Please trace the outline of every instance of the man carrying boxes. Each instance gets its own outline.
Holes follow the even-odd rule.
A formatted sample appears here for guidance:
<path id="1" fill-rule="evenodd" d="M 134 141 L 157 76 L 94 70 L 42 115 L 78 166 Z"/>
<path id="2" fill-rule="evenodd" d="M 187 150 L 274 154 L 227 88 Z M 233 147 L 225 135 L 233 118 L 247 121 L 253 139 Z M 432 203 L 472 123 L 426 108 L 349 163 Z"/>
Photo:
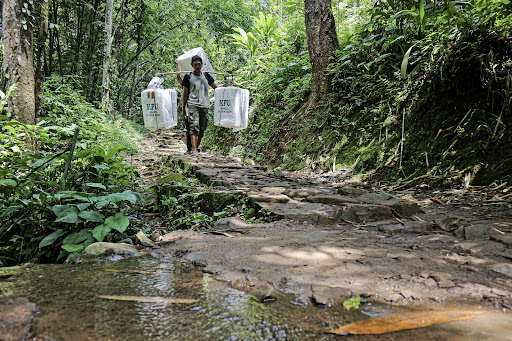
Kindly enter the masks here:
<path id="1" fill-rule="evenodd" d="M 218 87 L 212 77 L 206 72 L 200 71 L 203 65 L 201 57 L 196 55 L 191 58 L 191 64 L 194 70 L 193 72 L 186 74 L 182 82 L 183 90 L 183 97 L 182 112 L 183 118 L 187 120 L 186 112 L 185 108 L 188 103 L 188 122 L 190 129 L 190 133 L 192 145 L 192 154 L 197 155 L 199 146 L 205 131 L 208 121 L 207 115 L 210 102 L 208 92 L 209 85 L 214 89 Z M 233 81 L 229 81 L 220 87 L 233 85 Z"/>

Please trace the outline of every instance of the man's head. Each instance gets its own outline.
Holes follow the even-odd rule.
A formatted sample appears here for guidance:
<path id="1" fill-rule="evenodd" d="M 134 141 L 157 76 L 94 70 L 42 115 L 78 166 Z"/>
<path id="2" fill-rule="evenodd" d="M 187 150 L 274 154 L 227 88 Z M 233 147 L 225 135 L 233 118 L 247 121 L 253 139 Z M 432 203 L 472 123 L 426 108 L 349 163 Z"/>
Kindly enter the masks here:
<path id="1" fill-rule="evenodd" d="M 194 69 L 200 71 L 202 67 L 202 58 L 197 55 L 196 55 L 191 58 L 191 64 Z"/>

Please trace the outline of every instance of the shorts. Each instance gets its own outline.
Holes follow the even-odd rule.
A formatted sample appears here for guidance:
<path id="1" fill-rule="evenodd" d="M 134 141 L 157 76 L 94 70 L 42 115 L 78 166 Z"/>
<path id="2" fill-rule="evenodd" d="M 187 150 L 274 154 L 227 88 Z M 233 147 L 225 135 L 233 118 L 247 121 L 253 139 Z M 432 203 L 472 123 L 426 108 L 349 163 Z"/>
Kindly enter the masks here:
<path id="1" fill-rule="evenodd" d="M 189 116 L 188 120 L 190 127 L 189 134 L 194 135 L 203 136 L 204 132 L 206 129 L 208 122 L 208 108 L 203 108 L 192 105 L 189 105 Z"/>

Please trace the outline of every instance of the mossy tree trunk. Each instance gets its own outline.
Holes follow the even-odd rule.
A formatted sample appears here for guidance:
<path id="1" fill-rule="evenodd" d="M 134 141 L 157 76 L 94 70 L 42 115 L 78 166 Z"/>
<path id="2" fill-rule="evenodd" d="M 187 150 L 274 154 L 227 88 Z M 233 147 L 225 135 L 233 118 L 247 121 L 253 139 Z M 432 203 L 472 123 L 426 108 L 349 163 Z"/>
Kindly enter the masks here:
<path id="1" fill-rule="evenodd" d="M 326 74 L 326 69 L 335 50 L 339 49 L 339 43 L 336 32 L 334 17 L 332 13 L 331 0 L 305 0 L 305 21 L 308 50 L 312 69 L 313 81 L 311 98 L 314 103 L 323 100 L 332 90 L 332 75 Z"/>
<path id="2" fill-rule="evenodd" d="M 36 124 L 35 101 L 34 53 L 33 46 L 33 29 L 29 14 L 33 9 L 28 1 L 20 0 L 4 0 L 3 5 L 3 21 L 2 40 L 3 62 L 3 73 L 7 80 L 7 86 L 18 83 L 17 87 L 13 93 L 15 96 L 9 99 L 8 107 L 14 118 L 23 123 L 30 124 Z"/>

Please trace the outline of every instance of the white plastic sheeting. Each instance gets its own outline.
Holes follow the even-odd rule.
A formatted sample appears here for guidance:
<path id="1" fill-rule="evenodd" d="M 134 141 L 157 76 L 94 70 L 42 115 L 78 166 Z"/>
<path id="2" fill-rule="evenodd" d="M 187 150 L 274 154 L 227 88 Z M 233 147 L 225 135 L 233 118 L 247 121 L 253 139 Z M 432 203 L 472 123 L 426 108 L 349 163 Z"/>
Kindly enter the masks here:
<path id="1" fill-rule="evenodd" d="M 141 96 L 142 107 L 143 111 L 144 125 L 146 129 L 163 129 L 161 128 L 169 129 L 177 125 L 177 94 L 175 89 L 149 89 L 142 91 Z"/>
<path id="2" fill-rule="evenodd" d="M 217 87 L 215 91 L 214 118 L 214 125 L 229 128 L 233 128 L 234 132 L 247 128 L 248 120 L 249 96 L 249 91 L 245 89 L 241 89 L 236 87 Z"/>
<path id="3" fill-rule="evenodd" d="M 162 84 L 163 82 L 163 78 L 161 77 L 156 76 L 154 77 L 153 77 L 147 87 L 147 89 L 162 89 L 164 88 Z"/>
<path id="4" fill-rule="evenodd" d="M 201 71 L 206 72 L 214 72 L 213 68 L 208 59 L 207 55 L 202 47 L 197 47 L 186 52 L 177 58 L 178 65 L 179 71 L 194 71 L 191 64 L 191 60 L 193 56 L 198 55 L 203 60 L 203 65 Z M 216 74 L 210 74 L 215 81 L 216 78 Z"/>

